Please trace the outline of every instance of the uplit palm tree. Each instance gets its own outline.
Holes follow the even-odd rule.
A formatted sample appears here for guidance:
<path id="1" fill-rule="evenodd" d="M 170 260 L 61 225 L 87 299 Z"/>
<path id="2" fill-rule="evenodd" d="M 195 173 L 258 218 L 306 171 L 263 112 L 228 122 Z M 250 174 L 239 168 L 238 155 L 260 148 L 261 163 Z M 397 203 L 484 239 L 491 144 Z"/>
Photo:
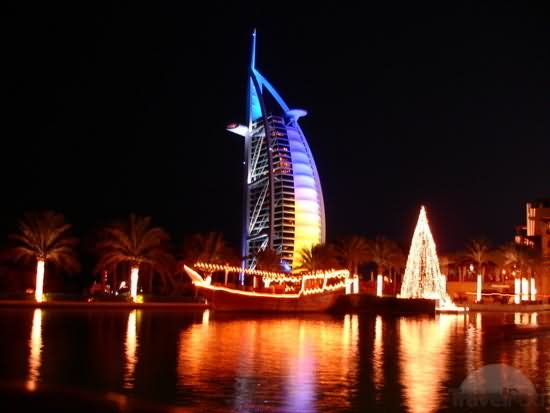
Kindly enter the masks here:
<path id="1" fill-rule="evenodd" d="M 529 270 L 529 269 L 534 267 L 535 261 L 535 252 L 531 248 L 512 242 L 501 247 L 500 253 L 502 264 L 514 271 L 517 271 L 524 276 Z"/>
<path id="2" fill-rule="evenodd" d="M 214 264 L 234 264 L 238 265 L 240 258 L 236 252 L 227 244 L 222 233 L 216 232 L 209 232 L 204 234 L 194 234 L 184 239 L 183 252 L 183 262 L 187 265 L 192 265 L 197 262 L 206 262 Z"/>
<path id="3" fill-rule="evenodd" d="M 13 260 L 36 263 L 35 299 L 40 303 L 43 299 L 43 284 L 46 264 L 50 263 L 64 270 L 77 272 L 80 268 L 75 250 L 78 240 L 71 236 L 69 232 L 71 225 L 66 223 L 62 214 L 50 211 L 26 213 L 18 226 L 18 232 L 9 236 L 19 244 L 13 250 Z"/>
<path id="4" fill-rule="evenodd" d="M 382 236 L 377 236 L 374 240 L 369 242 L 369 261 L 373 262 L 378 266 L 378 275 L 383 275 L 392 268 L 398 268 L 404 264 L 404 255 L 397 243 Z"/>
<path id="5" fill-rule="evenodd" d="M 259 251 L 256 255 L 256 268 L 259 270 L 277 272 L 281 272 L 281 258 L 277 252 L 269 248 Z"/>
<path id="6" fill-rule="evenodd" d="M 358 267 L 363 264 L 369 261 L 370 256 L 369 243 L 365 238 L 358 236 L 352 236 L 342 240 L 337 244 L 336 251 L 338 257 L 342 263 L 350 272 L 350 274 L 354 275 L 358 273 Z"/>
<path id="7" fill-rule="evenodd" d="M 536 274 L 541 270 L 543 263 L 539 249 L 534 248 L 524 245 L 518 244 L 514 242 L 510 242 L 502 247 L 500 250 L 500 259 L 503 266 L 508 267 L 513 276 L 520 279 L 529 277 L 536 278 Z M 543 278 L 539 280 L 543 284 L 547 281 Z M 529 283 L 528 291 L 531 291 L 531 283 Z"/>
<path id="8" fill-rule="evenodd" d="M 318 244 L 309 248 L 305 248 L 300 251 L 300 263 L 295 270 L 300 271 L 313 272 L 323 270 L 327 270 L 335 268 L 338 264 L 336 258 L 336 254 L 333 247 L 329 244 Z"/>
<path id="9" fill-rule="evenodd" d="M 467 248 L 466 257 L 473 262 L 477 270 L 477 274 L 484 276 L 485 274 L 485 266 L 489 261 L 492 255 L 488 241 L 484 239 L 474 239 L 469 242 Z"/>
<path id="10" fill-rule="evenodd" d="M 136 299 L 140 268 L 162 274 L 169 274 L 173 269 L 173 258 L 168 251 L 167 244 L 170 237 L 161 227 L 151 227 L 151 217 L 142 217 L 131 214 L 128 219 L 103 228 L 101 240 L 96 247 L 99 257 L 96 267 L 96 271 L 101 271 L 105 269 L 116 269 L 116 267 L 126 265 L 130 267 L 130 293 L 133 299 Z"/>

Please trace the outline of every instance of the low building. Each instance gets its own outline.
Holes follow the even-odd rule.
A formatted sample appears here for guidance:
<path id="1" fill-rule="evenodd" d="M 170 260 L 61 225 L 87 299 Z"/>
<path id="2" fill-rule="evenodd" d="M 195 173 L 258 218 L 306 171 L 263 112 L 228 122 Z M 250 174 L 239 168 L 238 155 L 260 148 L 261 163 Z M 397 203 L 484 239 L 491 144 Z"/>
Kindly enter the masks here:
<path id="1" fill-rule="evenodd" d="M 526 224 L 521 226 L 516 227 L 515 243 L 525 245 L 534 248 L 538 251 L 540 251 L 541 263 L 538 273 L 538 293 L 542 295 L 550 295 L 550 198 L 544 198 L 535 200 L 526 204 Z"/>

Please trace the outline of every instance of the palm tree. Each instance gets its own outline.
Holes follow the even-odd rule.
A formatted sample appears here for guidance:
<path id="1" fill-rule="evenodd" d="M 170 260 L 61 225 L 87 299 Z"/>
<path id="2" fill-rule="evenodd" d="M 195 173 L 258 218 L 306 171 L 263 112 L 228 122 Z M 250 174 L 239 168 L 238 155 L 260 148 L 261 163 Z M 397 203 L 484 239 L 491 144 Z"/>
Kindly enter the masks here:
<path id="1" fill-rule="evenodd" d="M 127 220 L 115 223 L 102 229 L 102 238 L 95 248 L 100 256 L 95 270 L 114 269 L 119 266 L 128 265 L 130 269 L 130 292 L 132 299 L 136 299 L 140 268 L 149 271 L 155 271 L 162 275 L 169 275 L 173 268 L 173 258 L 167 249 L 167 243 L 170 237 L 161 227 L 151 227 L 151 217 L 142 217 L 131 214 Z"/>
<path id="2" fill-rule="evenodd" d="M 193 234 L 184 238 L 182 259 L 178 263 L 179 274 L 187 274 L 183 269 L 185 265 L 191 266 L 198 262 L 204 262 L 212 264 L 227 265 L 240 265 L 241 259 L 240 254 L 237 253 L 235 249 L 228 245 L 224 238 L 223 233 L 217 232 L 210 232 L 206 233 L 199 233 Z M 227 286 L 229 271 L 226 268 L 225 273 L 224 282 Z M 184 275 L 184 279 L 188 281 L 188 277 Z"/>
<path id="3" fill-rule="evenodd" d="M 336 250 L 338 257 L 345 266 L 350 272 L 350 274 L 354 275 L 358 273 L 358 267 L 368 261 L 370 256 L 369 251 L 369 243 L 365 238 L 358 236 L 351 236 L 340 241 L 337 245 Z"/>
<path id="4" fill-rule="evenodd" d="M 378 270 L 378 275 L 382 275 L 393 268 L 398 268 L 402 266 L 404 262 L 404 255 L 397 243 L 382 236 L 377 236 L 374 241 L 369 242 L 369 260 L 377 264 Z"/>
<path id="5" fill-rule="evenodd" d="M 77 272 L 80 268 L 75 250 L 78 240 L 71 236 L 69 232 L 71 225 L 66 223 L 62 214 L 50 211 L 26 213 L 18 226 L 18 232 L 9 236 L 19 244 L 13 250 L 14 261 L 36 262 L 35 300 L 39 302 L 43 301 L 43 284 L 46 264 L 50 263 L 64 270 Z"/>
<path id="6" fill-rule="evenodd" d="M 502 247 L 500 250 L 500 256 L 503 266 L 508 267 L 515 278 L 523 279 L 528 277 L 533 278 L 541 263 L 540 252 L 532 248 L 525 245 L 518 244 L 514 242 L 510 242 Z M 531 290 L 531 283 L 529 283 L 527 292 L 532 294 Z M 521 289 L 523 289 L 523 283 L 520 283 Z M 526 291 L 521 292 L 526 294 Z"/>
<path id="7" fill-rule="evenodd" d="M 476 268 L 479 275 L 485 276 L 485 267 L 489 260 L 491 256 L 491 252 L 489 244 L 485 239 L 475 239 L 468 242 L 467 248 L 466 257 L 473 262 Z"/>
<path id="8" fill-rule="evenodd" d="M 216 232 L 209 232 L 204 234 L 194 234 L 184 239 L 183 262 L 188 265 L 192 265 L 197 262 L 206 262 L 214 264 L 238 264 L 240 260 L 237 253 L 227 244 L 222 233 Z"/>
<path id="9" fill-rule="evenodd" d="M 265 248 L 264 250 L 260 251 L 256 254 L 256 268 L 259 270 L 277 272 L 281 272 L 281 258 L 277 252 L 269 248 Z"/>
<path id="10" fill-rule="evenodd" d="M 294 270 L 300 271 L 313 272 L 323 270 L 328 270 L 337 267 L 336 254 L 333 248 L 330 244 L 318 244 L 309 248 L 305 248 L 300 251 L 300 264 Z"/>
<path id="11" fill-rule="evenodd" d="M 501 247 L 500 252 L 502 263 L 503 265 L 508 267 L 514 271 L 518 271 L 522 275 L 527 272 L 529 268 L 533 266 L 533 262 L 534 254 L 531 248 L 513 242 L 511 242 Z"/>

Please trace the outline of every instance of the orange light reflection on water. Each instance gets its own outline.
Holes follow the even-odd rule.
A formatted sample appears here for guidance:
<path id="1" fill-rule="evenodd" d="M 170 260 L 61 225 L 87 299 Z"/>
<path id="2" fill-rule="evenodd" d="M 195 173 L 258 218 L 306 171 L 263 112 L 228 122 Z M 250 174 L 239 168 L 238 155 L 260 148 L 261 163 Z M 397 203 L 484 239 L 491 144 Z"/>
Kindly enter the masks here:
<path id="1" fill-rule="evenodd" d="M 384 384 L 384 375 L 383 371 L 384 365 L 383 366 L 384 360 L 383 338 L 382 335 L 382 317 L 378 315 L 375 320 L 374 335 L 373 370 L 373 380 L 376 391 L 376 397 L 379 401 L 381 398 L 382 391 Z"/>
<path id="2" fill-rule="evenodd" d="M 222 382 L 234 382 L 236 399 L 232 408 L 237 411 L 249 411 L 274 405 L 282 406 L 289 411 L 315 411 L 321 395 L 323 405 L 349 407 L 351 395 L 348 390 L 354 386 L 342 386 L 342 381 L 347 383 L 357 379 L 358 315 L 346 315 L 343 320 L 322 316 L 312 319 L 285 319 L 281 318 L 241 319 L 203 322 L 182 330 L 180 334 L 178 365 L 178 387 L 193 386 L 195 392 L 208 391 L 223 394 Z M 278 382 L 272 377 L 282 377 L 284 382 Z M 213 390 L 216 385 L 221 388 Z"/>
<path id="3" fill-rule="evenodd" d="M 401 318 L 398 323 L 400 339 L 399 343 L 400 353 L 400 361 L 402 372 L 400 378 L 406 406 L 409 412 L 416 413 L 425 413 L 438 411 L 448 375 L 450 358 L 449 349 L 450 330 L 458 323 L 463 324 L 463 317 L 459 315 L 451 315 L 441 314 L 436 317 L 435 323 L 433 319 Z"/>
<path id="4" fill-rule="evenodd" d="M 482 331 L 482 326 L 481 313 L 477 312 L 475 315 L 469 314 L 466 316 L 467 320 L 467 328 L 465 332 L 466 348 L 465 347 L 466 365 L 466 374 L 470 374 L 483 366 L 482 355 L 483 336 Z"/>
<path id="5" fill-rule="evenodd" d="M 126 365 L 123 380 L 123 387 L 126 389 L 131 389 L 134 387 L 135 379 L 135 370 L 137 362 L 138 337 L 137 328 L 137 310 L 131 310 L 128 317 L 125 345 L 125 351 Z"/>
<path id="6" fill-rule="evenodd" d="M 41 357 L 43 345 L 42 342 L 42 309 L 35 309 L 33 315 L 31 334 L 29 341 L 29 370 L 28 379 L 26 383 L 26 388 L 30 391 L 36 390 L 40 377 Z"/>

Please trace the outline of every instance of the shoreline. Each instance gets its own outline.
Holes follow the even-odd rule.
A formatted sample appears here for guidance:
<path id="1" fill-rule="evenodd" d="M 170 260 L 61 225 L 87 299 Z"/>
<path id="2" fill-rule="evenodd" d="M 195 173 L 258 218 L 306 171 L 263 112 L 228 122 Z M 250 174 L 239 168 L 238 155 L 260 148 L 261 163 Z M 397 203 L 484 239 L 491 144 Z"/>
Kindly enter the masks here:
<path id="1" fill-rule="evenodd" d="M 144 303 L 96 301 L 92 302 L 82 301 L 46 301 L 39 303 L 29 300 L 4 300 L 0 299 L 0 309 L 11 308 L 70 309 L 89 309 L 93 310 L 114 309 L 128 310 L 131 309 L 160 309 L 173 310 L 202 311 L 211 308 L 210 304 L 194 302 L 142 302 Z M 521 312 L 525 313 L 550 311 L 550 304 L 500 304 L 496 303 L 486 304 L 474 304 L 460 305 L 468 307 L 470 312 L 509 313 Z M 343 308 L 353 312 L 360 310 L 368 313 L 370 309 L 373 313 L 385 312 L 387 306 L 381 304 L 386 301 L 392 302 L 390 308 L 397 304 L 392 300 L 388 300 L 389 297 L 380 298 L 374 297 L 367 299 L 368 303 L 360 302 L 359 296 L 353 300 L 353 304 L 349 303 Z M 406 308 L 410 311 L 406 311 L 398 305 L 394 310 L 400 310 L 405 313 L 410 312 L 426 312 L 425 308 L 419 309 L 417 303 L 410 303 L 412 308 Z"/>
<path id="2" fill-rule="evenodd" d="M 0 308 L 36 308 L 45 309 L 49 308 L 56 309 L 109 309 L 173 309 L 193 311 L 205 310 L 211 307 L 205 303 L 171 302 L 146 302 L 142 303 L 120 302 L 106 302 L 96 301 L 92 302 L 82 301 L 46 301 L 39 303 L 33 301 L 17 300 L 0 300 Z"/>
<path id="3" fill-rule="evenodd" d="M 500 312 L 504 313 L 525 312 L 541 312 L 550 311 L 550 304 L 500 304 L 496 303 L 486 304 L 474 304 L 466 304 L 470 312 Z"/>

